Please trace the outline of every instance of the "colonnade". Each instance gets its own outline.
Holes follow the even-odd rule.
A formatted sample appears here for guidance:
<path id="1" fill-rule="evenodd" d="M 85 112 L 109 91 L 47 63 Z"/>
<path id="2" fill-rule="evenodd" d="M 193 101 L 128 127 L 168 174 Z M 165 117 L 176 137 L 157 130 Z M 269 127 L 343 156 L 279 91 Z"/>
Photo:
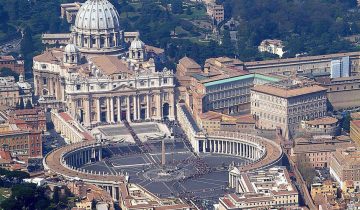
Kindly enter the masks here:
<path id="1" fill-rule="evenodd" d="M 64 157 L 64 159 L 67 165 L 75 167 L 78 167 L 90 162 L 94 161 L 101 161 L 102 159 L 102 149 L 100 148 L 93 147 L 91 148 L 85 148 L 80 150 L 69 153 Z"/>
<path id="2" fill-rule="evenodd" d="M 73 40 L 74 44 L 82 48 L 92 48 L 97 49 L 104 48 L 117 47 L 122 45 L 122 41 L 123 36 L 121 32 L 114 32 L 104 35 L 83 35 L 82 33 L 78 33 L 74 32 L 73 34 L 72 32 Z"/>
<path id="3" fill-rule="evenodd" d="M 88 98 L 76 99 L 73 100 L 71 110 L 75 115 L 81 116 L 85 125 L 88 126 L 95 123 L 105 122 L 110 123 L 115 123 L 124 120 L 130 121 L 137 120 L 151 120 L 149 119 L 159 120 L 165 117 L 172 119 L 174 118 L 174 108 L 171 100 L 167 101 L 164 101 L 161 96 L 163 94 L 140 94 L 138 95 L 108 96 Z M 77 103 L 77 100 L 81 100 L 81 103 Z"/>
<path id="4" fill-rule="evenodd" d="M 212 153 L 226 154 L 238 156 L 249 159 L 254 160 L 261 158 L 262 152 L 257 147 L 257 145 L 255 145 L 248 143 L 239 141 L 223 140 L 218 140 L 208 139 L 206 140 L 199 140 L 199 151 L 205 153 L 207 152 Z"/>

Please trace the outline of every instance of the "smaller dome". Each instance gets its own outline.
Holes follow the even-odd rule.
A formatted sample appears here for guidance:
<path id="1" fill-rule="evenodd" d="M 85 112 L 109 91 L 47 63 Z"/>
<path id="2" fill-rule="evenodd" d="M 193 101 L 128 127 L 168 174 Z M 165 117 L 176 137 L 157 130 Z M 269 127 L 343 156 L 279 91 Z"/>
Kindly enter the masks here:
<path id="1" fill-rule="evenodd" d="M 136 38 L 131 42 L 130 49 L 143 49 L 145 48 L 145 44 L 138 38 Z"/>
<path id="2" fill-rule="evenodd" d="M 64 52 L 68 54 L 75 54 L 79 52 L 79 49 L 73 44 L 70 44 L 66 45 Z"/>

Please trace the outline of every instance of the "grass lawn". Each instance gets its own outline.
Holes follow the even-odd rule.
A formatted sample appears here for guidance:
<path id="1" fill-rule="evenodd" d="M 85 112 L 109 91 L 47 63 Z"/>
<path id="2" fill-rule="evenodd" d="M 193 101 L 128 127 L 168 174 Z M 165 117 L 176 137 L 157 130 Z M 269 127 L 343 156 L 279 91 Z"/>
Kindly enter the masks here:
<path id="1" fill-rule="evenodd" d="M 205 8 L 203 8 L 200 10 L 199 10 L 196 8 L 192 7 L 191 9 L 192 13 L 191 15 L 187 15 L 186 12 L 186 10 L 183 11 L 183 14 L 177 15 L 175 15 L 182 19 L 195 20 L 197 20 L 202 19 L 207 16 Z"/>
<path id="2" fill-rule="evenodd" d="M 0 188 L 0 203 L 4 200 L 9 197 L 11 192 L 9 188 Z"/>

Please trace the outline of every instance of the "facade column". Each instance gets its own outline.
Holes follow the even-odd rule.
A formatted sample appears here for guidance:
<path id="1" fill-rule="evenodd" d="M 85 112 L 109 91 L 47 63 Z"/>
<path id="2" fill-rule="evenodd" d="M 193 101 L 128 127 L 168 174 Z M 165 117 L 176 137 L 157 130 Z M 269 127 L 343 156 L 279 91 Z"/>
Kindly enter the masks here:
<path id="1" fill-rule="evenodd" d="M 151 110 L 149 109 L 151 109 L 150 102 L 150 94 L 148 93 L 146 97 L 147 97 L 147 113 L 146 111 L 147 115 L 148 116 L 146 116 L 148 120 L 151 119 L 150 112 L 151 114 Z"/>
<path id="2" fill-rule="evenodd" d="M 114 99 L 112 96 L 110 99 L 110 116 L 111 114 L 110 119 L 113 124 L 115 122 L 114 119 Z"/>
<path id="3" fill-rule="evenodd" d="M 121 122 L 121 104 L 120 97 L 117 97 L 117 122 Z"/>
<path id="4" fill-rule="evenodd" d="M 58 92 L 58 84 L 57 80 L 58 79 L 54 80 L 55 85 L 54 90 L 55 88 L 55 94 L 54 95 L 57 101 L 59 99 Z"/>
<path id="5" fill-rule="evenodd" d="M 156 110 L 157 108 L 157 117 L 159 120 L 162 119 L 162 104 L 161 100 L 162 102 L 161 98 L 162 94 L 160 93 L 156 95 L 157 105 Z"/>
<path id="6" fill-rule="evenodd" d="M 110 123 L 109 122 L 111 121 L 110 117 L 111 113 L 110 108 L 110 98 L 106 98 L 107 102 L 107 117 L 106 122 Z"/>
<path id="7" fill-rule="evenodd" d="M 206 148 L 205 150 L 206 146 L 205 141 L 207 140 L 203 140 L 202 142 L 203 146 L 203 153 L 207 152 L 206 151 Z"/>
<path id="8" fill-rule="evenodd" d="M 100 36 L 97 36 L 95 37 L 96 41 L 96 45 L 95 43 L 96 47 L 97 48 L 100 48 Z M 96 48 L 95 47 L 95 46 L 92 47 Z"/>
<path id="9" fill-rule="evenodd" d="M 127 105 L 126 118 L 129 123 L 131 119 L 130 116 L 131 109 L 130 106 L 130 96 L 128 96 L 127 95 L 126 100 Z"/>
<path id="10" fill-rule="evenodd" d="M 243 157 L 245 157 L 245 150 L 244 146 L 245 146 L 243 142 L 241 145 L 242 158 Z"/>
<path id="11" fill-rule="evenodd" d="M 209 141 L 210 147 L 210 153 L 214 152 L 212 151 L 213 147 L 212 145 L 213 141 L 211 140 Z"/>
<path id="12" fill-rule="evenodd" d="M 137 112 L 138 116 L 137 116 L 140 121 L 141 117 L 140 114 L 141 116 L 141 109 L 140 100 L 140 96 L 141 95 L 137 96 L 137 101 L 136 99 L 137 105 Z"/>
<path id="13" fill-rule="evenodd" d="M 114 38 L 113 42 L 114 40 L 114 46 L 118 46 L 118 38 L 119 34 L 116 32 L 115 31 L 114 35 L 113 39 Z"/>
<path id="14" fill-rule="evenodd" d="M 85 117 L 84 122 L 85 126 L 90 126 L 91 122 L 91 110 L 90 105 L 91 107 L 90 97 L 88 98 L 84 98 L 83 102 L 84 106 L 84 113 L 82 114 L 86 115 L 83 117 Z"/>
<path id="15" fill-rule="evenodd" d="M 50 78 L 49 77 L 48 84 L 49 89 L 47 90 L 49 90 L 48 94 L 51 96 L 53 96 L 53 80 L 54 79 Z"/>
<path id="16" fill-rule="evenodd" d="M 137 117 L 137 95 L 136 95 L 134 96 L 133 97 L 133 103 L 134 115 L 133 119 L 135 120 L 139 119 Z"/>
<path id="17" fill-rule="evenodd" d="M 97 121 L 100 122 L 101 122 L 101 109 L 100 98 L 97 98 L 96 100 L 97 114 Z"/>
<path id="18" fill-rule="evenodd" d="M 175 119 L 175 95 L 174 91 L 170 91 L 169 100 L 169 106 L 170 104 L 169 109 L 170 109 L 169 112 L 169 117 L 171 120 Z"/>
<path id="19" fill-rule="evenodd" d="M 250 148 L 248 144 L 246 147 L 247 158 L 251 157 L 250 156 Z"/>

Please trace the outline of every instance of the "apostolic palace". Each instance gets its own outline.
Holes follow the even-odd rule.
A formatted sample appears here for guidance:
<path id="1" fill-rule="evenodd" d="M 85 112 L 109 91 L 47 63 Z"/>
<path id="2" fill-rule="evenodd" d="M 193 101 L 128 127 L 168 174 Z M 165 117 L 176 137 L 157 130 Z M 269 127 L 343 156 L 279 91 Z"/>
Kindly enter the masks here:
<path id="1" fill-rule="evenodd" d="M 109 123 L 118 122 L 125 119 L 129 121 L 167 118 L 174 119 L 174 75 L 172 71 L 165 68 L 159 71 L 156 67 L 154 58 L 149 58 L 144 43 L 137 37 L 131 43 L 127 53 L 125 49 L 124 32 L 119 25 L 119 14 L 112 4 L 107 1 L 98 1 L 90 0 L 82 5 L 76 17 L 75 23 L 72 27 L 70 43 L 66 47 L 48 49 L 42 54 L 34 58 L 33 68 L 34 72 L 35 94 L 40 97 L 39 102 L 49 107 L 63 108 L 86 127 L 101 123 Z"/>

